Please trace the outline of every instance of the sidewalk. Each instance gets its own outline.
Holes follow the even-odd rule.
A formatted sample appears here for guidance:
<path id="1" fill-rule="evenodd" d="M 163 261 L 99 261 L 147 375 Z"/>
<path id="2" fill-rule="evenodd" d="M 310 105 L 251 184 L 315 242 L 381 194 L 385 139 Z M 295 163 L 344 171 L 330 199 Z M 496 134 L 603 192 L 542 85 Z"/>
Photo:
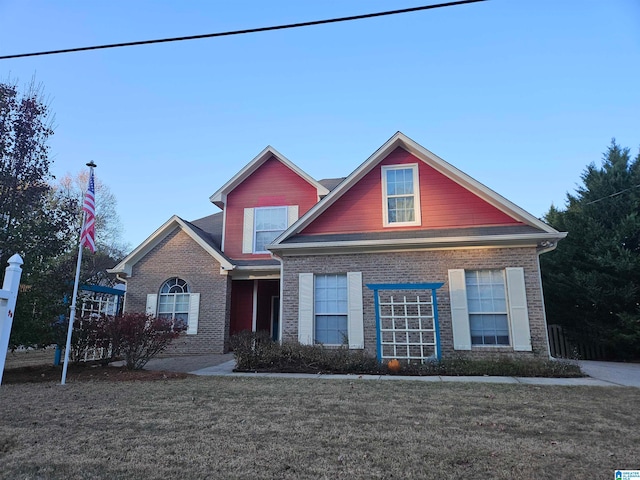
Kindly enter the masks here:
<path id="1" fill-rule="evenodd" d="M 280 373 L 236 373 L 232 371 L 236 364 L 234 359 L 215 365 L 188 372 L 195 375 L 208 376 L 264 377 L 268 378 L 325 379 L 348 380 L 410 381 L 433 382 L 465 382 L 513 384 L 542 385 L 583 386 L 619 387 L 623 385 L 609 381 L 590 377 L 572 378 L 539 378 L 492 376 L 411 376 L 389 375 L 359 375 Z"/>

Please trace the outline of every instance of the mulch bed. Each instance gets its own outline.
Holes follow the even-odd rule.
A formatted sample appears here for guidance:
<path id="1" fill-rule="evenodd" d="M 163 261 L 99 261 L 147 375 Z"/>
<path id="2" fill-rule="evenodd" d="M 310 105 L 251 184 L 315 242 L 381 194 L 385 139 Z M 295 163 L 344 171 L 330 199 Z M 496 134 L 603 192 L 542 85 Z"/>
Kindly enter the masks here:
<path id="1" fill-rule="evenodd" d="M 179 379 L 183 379 L 191 375 L 185 373 L 149 370 L 128 370 L 124 367 L 109 366 L 105 367 L 89 363 L 81 363 L 79 364 L 69 364 L 67 372 L 67 383 L 94 381 L 109 381 L 113 382 L 130 381 L 149 381 Z M 62 375 L 62 366 L 40 365 L 5 369 L 2 380 L 3 384 L 37 383 L 48 382 L 60 382 Z"/>

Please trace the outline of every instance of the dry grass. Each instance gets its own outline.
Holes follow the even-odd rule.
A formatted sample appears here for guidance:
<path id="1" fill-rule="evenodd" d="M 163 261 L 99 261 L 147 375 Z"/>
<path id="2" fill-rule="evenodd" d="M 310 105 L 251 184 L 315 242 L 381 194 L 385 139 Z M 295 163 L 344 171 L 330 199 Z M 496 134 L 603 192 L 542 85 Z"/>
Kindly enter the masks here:
<path id="1" fill-rule="evenodd" d="M 46 384 L 1 385 L 0 390 L 0 478 L 35 479 L 148 478 L 152 479 L 315 478 L 461 478 L 536 479 L 611 478 L 615 468 L 638 468 L 640 456 L 639 390 L 634 388 L 556 387 L 516 385 L 369 381 L 309 380 L 224 377 L 191 377 L 181 380 L 150 382 L 86 382 L 66 385 Z"/>

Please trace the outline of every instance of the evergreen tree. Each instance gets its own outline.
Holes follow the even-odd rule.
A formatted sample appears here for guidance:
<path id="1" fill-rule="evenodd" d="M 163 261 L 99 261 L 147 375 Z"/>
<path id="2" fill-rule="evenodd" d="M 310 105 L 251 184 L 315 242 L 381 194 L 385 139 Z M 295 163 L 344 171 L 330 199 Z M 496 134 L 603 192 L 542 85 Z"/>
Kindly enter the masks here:
<path id="1" fill-rule="evenodd" d="M 576 336 L 587 336 L 602 343 L 612 357 L 621 359 L 640 358 L 640 154 L 632 159 L 627 148 L 622 148 L 613 141 L 604 155 L 601 167 L 591 163 L 581 175 L 582 183 L 573 195 L 567 193 L 567 205 L 563 211 L 552 206 L 545 217 L 546 222 L 558 230 L 568 232 L 568 236 L 560 242 L 556 250 L 541 257 L 541 261 L 548 322 L 561 324 Z"/>

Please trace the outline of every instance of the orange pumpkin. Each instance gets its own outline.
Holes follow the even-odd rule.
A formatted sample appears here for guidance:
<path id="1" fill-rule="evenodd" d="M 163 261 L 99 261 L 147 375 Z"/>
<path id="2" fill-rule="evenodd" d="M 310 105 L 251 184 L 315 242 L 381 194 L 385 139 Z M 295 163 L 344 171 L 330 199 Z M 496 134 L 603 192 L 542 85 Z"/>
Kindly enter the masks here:
<path id="1" fill-rule="evenodd" d="M 387 366 L 389 371 L 393 373 L 396 373 L 400 371 L 401 367 L 401 366 L 400 362 L 396 359 L 392 359 L 388 361 Z"/>

